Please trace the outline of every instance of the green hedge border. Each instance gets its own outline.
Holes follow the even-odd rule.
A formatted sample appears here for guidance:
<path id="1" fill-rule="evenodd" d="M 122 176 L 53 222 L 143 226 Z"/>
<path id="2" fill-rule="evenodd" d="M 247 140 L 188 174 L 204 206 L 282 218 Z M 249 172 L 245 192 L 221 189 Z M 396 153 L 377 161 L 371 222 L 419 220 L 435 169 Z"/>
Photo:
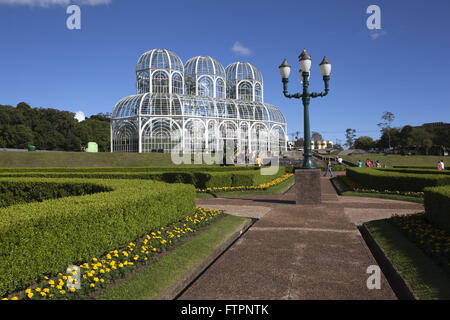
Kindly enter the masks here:
<path id="1" fill-rule="evenodd" d="M 77 263 L 119 247 L 153 229 L 179 220 L 193 213 L 195 209 L 195 189 L 192 185 L 180 184 L 170 184 L 153 181 L 133 180 L 99 180 L 93 179 L 88 182 L 113 191 L 74 197 L 69 197 L 41 202 L 15 205 L 0 209 L 0 296 L 18 290 L 32 283 L 42 274 L 53 274 L 71 264 Z M 18 183 L 86 183 L 81 179 L 57 179 L 9 178 L 0 181 L 14 181 Z"/>
<path id="2" fill-rule="evenodd" d="M 428 220 L 435 225 L 440 228 L 450 233 L 450 186 L 444 186 L 442 187 L 437 187 L 425 188 L 424 193 L 424 203 L 426 215 Z"/>
<path id="3" fill-rule="evenodd" d="M 425 187 L 432 187 L 437 186 L 450 185 L 450 177 L 449 175 L 406 173 L 385 171 L 369 168 L 346 168 L 346 176 L 348 177 L 365 188 L 372 189 L 376 189 L 381 191 L 385 190 L 404 191 L 423 192 Z"/>

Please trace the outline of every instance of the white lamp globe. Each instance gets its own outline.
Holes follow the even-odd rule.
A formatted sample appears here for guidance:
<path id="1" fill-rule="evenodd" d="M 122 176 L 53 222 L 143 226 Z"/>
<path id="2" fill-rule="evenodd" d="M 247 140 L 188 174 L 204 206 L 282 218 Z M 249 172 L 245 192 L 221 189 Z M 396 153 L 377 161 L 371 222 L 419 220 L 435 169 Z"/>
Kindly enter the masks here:
<path id="1" fill-rule="evenodd" d="M 331 64 L 327 59 L 325 56 L 320 64 L 320 71 L 323 76 L 329 76 L 331 72 Z"/>
<path id="2" fill-rule="evenodd" d="M 311 56 L 307 52 L 305 48 L 299 57 L 300 68 L 305 72 L 310 72 L 311 64 Z"/>
<path id="3" fill-rule="evenodd" d="M 286 58 L 280 66 L 279 65 L 280 74 L 283 79 L 285 79 L 289 78 L 290 72 L 291 72 L 291 68 L 289 64 L 287 63 Z"/>

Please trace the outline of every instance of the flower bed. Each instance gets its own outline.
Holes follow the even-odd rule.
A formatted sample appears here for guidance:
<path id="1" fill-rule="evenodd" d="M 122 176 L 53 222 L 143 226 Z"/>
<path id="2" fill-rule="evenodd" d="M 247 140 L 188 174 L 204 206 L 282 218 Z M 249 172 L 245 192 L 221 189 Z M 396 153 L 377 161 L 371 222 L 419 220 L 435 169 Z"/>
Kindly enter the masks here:
<path id="1" fill-rule="evenodd" d="M 265 190 L 270 187 L 274 186 L 283 182 L 293 176 L 294 175 L 290 173 L 286 173 L 288 174 L 285 174 L 281 177 L 273 180 L 269 182 L 254 186 L 247 186 L 225 187 L 219 187 L 201 188 L 197 188 L 196 191 L 200 193 L 216 192 L 220 192 L 243 191 L 247 191 L 251 190 L 256 191 L 261 190 Z"/>
<path id="2" fill-rule="evenodd" d="M 449 233 L 430 224 L 425 213 L 420 213 L 420 214 L 401 216 L 394 216 L 390 219 L 388 221 L 404 234 L 414 243 L 424 251 L 428 255 L 435 260 L 438 264 L 442 266 L 444 270 L 450 274 L 450 233 Z"/>
<path id="3" fill-rule="evenodd" d="M 176 243 L 216 220 L 219 216 L 223 215 L 223 211 L 209 209 L 197 208 L 194 214 L 174 223 L 164 226 L 157 230 L 154 230 L 135 241 L 131 242 L 124 248 L 112 250 L 100 257 L 94 257 L 87 262 L 78 265 L 80 272 L 80 289 L 67 287 L 68 282 L 76 282 L 72 276 L 76 275 L 76 270 L 67 269 L 68 273 L 60 272 L 56 275 L 43 275 L 41 280 L 34 285 L 10 298 L 12 300 L 24 299 L 25 300 L 52 300 L 83 299 L 91 297 L 97 290 L 105 288 L 116 280 L 122 278 L 137 268 L 152 263 L 155 259 L 158 253 L 168 249 Z"/>

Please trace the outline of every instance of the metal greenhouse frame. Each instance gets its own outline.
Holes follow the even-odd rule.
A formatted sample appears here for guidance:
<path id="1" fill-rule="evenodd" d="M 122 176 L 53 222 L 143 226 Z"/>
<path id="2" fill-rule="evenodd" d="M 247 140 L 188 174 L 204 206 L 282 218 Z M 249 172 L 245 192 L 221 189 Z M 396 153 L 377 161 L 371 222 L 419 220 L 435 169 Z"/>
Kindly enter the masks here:
<path id="1" fill-rule="evenodd" d="M 232 145 L 235 149 L 252 153 L 267 152 L 274 154 L 287 150 L 286 119 L 277 107 L 263 102 L 263 77 L 256 67 L 249 63 L 237 62 L 230 65 L 225 69 L 218 61 L 210 57 L 202 56 L 191 58 L 184 67 L 178 56 L 169 50 L 161 49 L 154 49 L 143 54 L 139 59 L 136 70 L 137 82 L 137 94 L 126 97 L 119 101 L 113 110 L 111 124 L 111 152 L 169 152 L 192 153 L 214 153 L 224 150 L 226 144 Z"/>

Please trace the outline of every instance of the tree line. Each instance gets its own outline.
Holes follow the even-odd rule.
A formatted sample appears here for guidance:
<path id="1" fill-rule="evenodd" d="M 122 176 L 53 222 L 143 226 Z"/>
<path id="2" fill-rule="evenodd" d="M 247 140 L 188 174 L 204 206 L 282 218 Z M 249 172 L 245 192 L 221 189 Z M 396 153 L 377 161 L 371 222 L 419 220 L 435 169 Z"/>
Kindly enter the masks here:
<path id="1" fill-rule="evenodd" d="M 425 124 L 421 126 L 414 126 L 407 125 L 400 128 L 391 127 L 391 124 L 396 117 L 390 112 L 384 112 L 382 118 L 383 122 L 378 124 L 381 130 L 381 139 L 375 140 L 367 136 L 361 136 L 356 139 L 356 130 L 349 128 L 346 131 L 346 146 L 351 149 L 376 150 L 380 151 L 389 150 L 394 150 L 397 152 L 407 154 L 407 153 L 428 155 L 429 154 L 441 155 L 444 150 L 450 150 L 450 124 L 441 123 L 431 124 Z"/>
<path id="2" fill-rule="evenodd" d="M 110 151 L 110 118 L 109 114 L 101 114 L 93 115 L 80 123 L 74 117 L 75 113 L 48 108 L 32 108 L 27 103 L 21 102 L 15 107 L 8 105 L 0 105 L 0 148 L 14 148 L 21 149 L 26 148 L 30 144 L 35 146 L 40 150 L 63 151 L 81 151 L 82 147 L 86 147 L 89 142 L 97 142 L 99 151 L 104 152 Z"/>

